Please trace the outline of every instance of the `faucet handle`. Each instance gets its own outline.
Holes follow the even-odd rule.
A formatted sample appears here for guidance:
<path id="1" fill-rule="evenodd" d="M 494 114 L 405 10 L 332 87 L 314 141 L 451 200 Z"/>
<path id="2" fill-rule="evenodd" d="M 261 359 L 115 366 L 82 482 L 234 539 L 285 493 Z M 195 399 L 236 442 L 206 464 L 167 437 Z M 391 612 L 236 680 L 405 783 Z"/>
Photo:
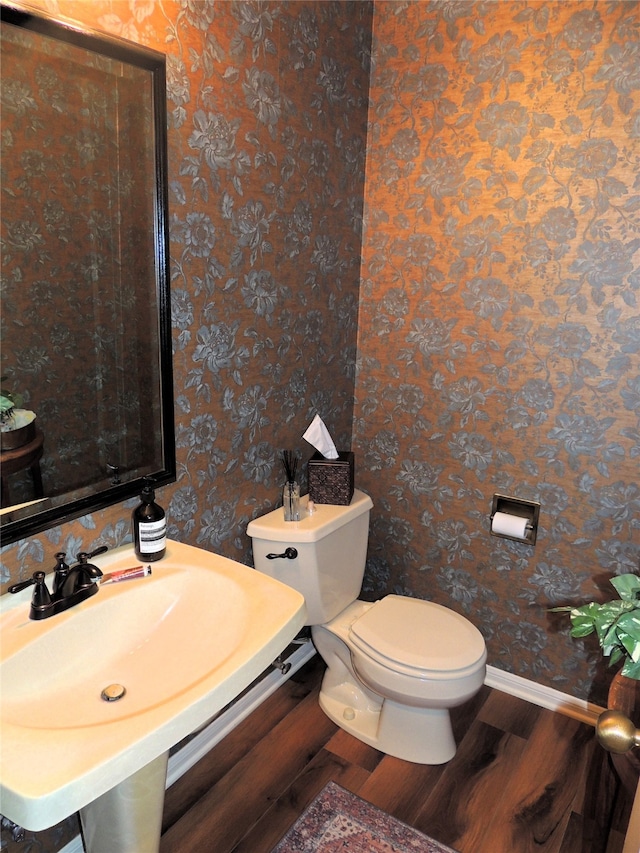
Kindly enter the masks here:
<path id="1" fill-rule="evenodd" d="M 76 555 L 77 560 L 81 563 L 86 563 L 89 558 L 92 558 L 108 551 L 108 546 L 103 545 L 90 552 L 86 552 L 82 551 Z"/>
<path id="2" fill-rule="evenodd" d="M 88 559 L 108 551 L 108 547 L 103 545 L 90 552 L 81 552 L 76 556 L 79 563 L 79 568 L 85 570 L 93 578 L 97 578 L 102 577 L 102 571 L 97 567 L 88 563 Z"/>
<path id="3" fill-rule="evenodd" d="M 27 580 L 19 582 L 13 585 L 8 588 L 8 593 L 15 594 L 36 583 L 35 574 L 32 577 Z"/>
<path id="4" fill-rule="evenodd" d="M 36 571 L 29 580 L 21 582 L 10 587 L 8 591 L 11 593 L 16 593 L 32 585 L 36 585 L 32 595 L 30 618 L 35 619 L 41 619 L 50 614 L 53 604 L 51 596 L 45 582 L 45 573 L 42 571 Z"/>
<path id="5" fill-rule="evenodd" d="M 36 620 L 44 619 L 55 613 L 55 606 L 45 582 L 45 572 L 39 571 L 34 573 L 33 580 L 34 578 L 35 588 L 33 592 L 30 613 L 30 618 Z"/>
<path id="6" fill-rule="evenodd" d="M 39 571 L 34 573 L 33 579 L 35 584 L 35 588 L 33 592 L 32 601 L 32 606 L 40 608 L 43 607 L 49 607 L 52 603 L 50 594 L 45 582 L 45 572 Z"/>

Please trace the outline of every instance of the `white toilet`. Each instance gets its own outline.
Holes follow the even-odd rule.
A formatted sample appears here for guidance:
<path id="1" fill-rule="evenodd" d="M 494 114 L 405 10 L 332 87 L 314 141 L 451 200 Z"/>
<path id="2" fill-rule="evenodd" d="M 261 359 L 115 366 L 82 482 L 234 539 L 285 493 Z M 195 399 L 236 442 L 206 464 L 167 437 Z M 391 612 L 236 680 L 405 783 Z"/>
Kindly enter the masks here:
<path id="1" fill-rule="evenodd" d="M 314 514 L 307 513 L 307 497 L 301 499 L 301 521 L 285 522 L 282 507 L 248 523 L 256 569 L 300 591 L 306 599 L 307 625 L 311 625 L 314 644 L 327 665 L 320 693 L 320 704 L 325 713 L 340 727 L 362 741 L 387 754 L 420 764 L 442 764 L 453 758 L 456 748 L 448 710 L 470 699 L 481 688 L 485 677 L 486 647 L 481 633 L 466 618 L 436 603 L 392 594 L 374 603 L 358 600 L 365 568 L 370 511 L 373 505 L 370 497 L 357 489 L 349 506 L 317 505 Z"/>

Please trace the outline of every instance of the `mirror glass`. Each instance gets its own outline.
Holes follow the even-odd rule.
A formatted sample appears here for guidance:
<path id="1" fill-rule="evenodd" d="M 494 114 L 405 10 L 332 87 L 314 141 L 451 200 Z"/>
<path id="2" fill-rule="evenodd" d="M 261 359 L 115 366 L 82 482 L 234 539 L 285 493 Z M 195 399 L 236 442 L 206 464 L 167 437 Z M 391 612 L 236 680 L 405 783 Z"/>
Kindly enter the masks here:
<path id="1" fill-rule="evenodd" d="M 1 439 L 2 509 L 0 527 L 2 545 L 138 493 L 146 476 L 158 485 L 175 480 L 168 260 L 165 56 L 4 3 L 1 27 L 1 78 L 2 256 Z"/>

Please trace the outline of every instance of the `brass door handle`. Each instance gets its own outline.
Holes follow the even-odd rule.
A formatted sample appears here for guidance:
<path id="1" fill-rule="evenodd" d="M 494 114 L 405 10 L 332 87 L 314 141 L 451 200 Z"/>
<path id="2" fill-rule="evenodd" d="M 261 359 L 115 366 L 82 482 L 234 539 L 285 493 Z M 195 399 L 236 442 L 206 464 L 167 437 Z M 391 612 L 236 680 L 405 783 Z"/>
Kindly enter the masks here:
<path id="1" fill-rule="evenodd" d="M 623 754 L 635 747 L 640 746 L 640 730 L 636 729 L 632 721 L 619 711 L 607 710 L 600 715 L 596 724 L 596 735 L 599 742 L 605 749 L 612 753 Z"/>

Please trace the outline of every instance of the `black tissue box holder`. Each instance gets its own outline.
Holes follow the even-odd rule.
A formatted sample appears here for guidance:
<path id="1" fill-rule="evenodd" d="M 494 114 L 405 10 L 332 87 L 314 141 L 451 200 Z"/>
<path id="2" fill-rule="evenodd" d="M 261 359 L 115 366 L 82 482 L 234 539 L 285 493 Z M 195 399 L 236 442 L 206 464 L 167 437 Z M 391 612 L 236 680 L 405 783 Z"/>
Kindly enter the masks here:
<path id="1" fill-rule="evenodd" d="M 317 452 L 309 459 L 308 467 L 309 499 L 319 504 L 350 505 L 354 491 L 354 453 L 350 451 L 338 451 L 339 459 L 327 459 Z"/>

